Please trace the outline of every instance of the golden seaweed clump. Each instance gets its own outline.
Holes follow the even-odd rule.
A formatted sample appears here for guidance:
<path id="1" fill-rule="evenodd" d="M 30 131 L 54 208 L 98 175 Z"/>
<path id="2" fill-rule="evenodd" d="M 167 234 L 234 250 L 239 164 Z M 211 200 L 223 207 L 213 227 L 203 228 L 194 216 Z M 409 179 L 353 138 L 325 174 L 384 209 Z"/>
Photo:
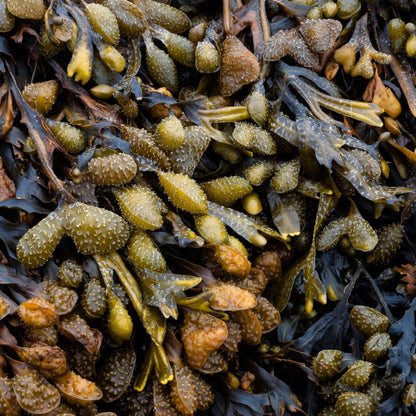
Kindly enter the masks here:
<path id="1" fill-rule="evenodd" d="M 338 396 L 335 406 L 335 410 L 337 414 L 341 414 L 347 416 L 351 416 L 359 414 L 362 416 L 370 416 L 375 406 L 373 402 L 365 394 L 356 392 L 351 392 L 347 393 L 344 393 Z"/>
<path id="2" fill-rule="evenodd" d="M 130 340 L 133 330 L 133 323 L 132 319 L 122 301 L 112 291 L 108 291 L 107 299 L 108 303 L 108 316 L 107 320 L 108 330 L 111 337 L 113 341 L 117 344 L 121 344 Z"/>
<path id="3" fill-rule="evenodd" d="M 340 379 L 340 382 L 354 388 L 359 388 L 365 385 L 369 381 L 370 377 L 374 372 L 376 370 L 376 366 L 372 363 L 366 361 L 360 360 L 355 360 L 347 369 L 347 370 Z"/>
<path id="4" fill-rule="evenodd" d="M 55 326 L 49 326 L 41 328 L 27 327 L 25 329 L 25 338 L 34 343 L 39 342 L 52 346 L 58 344 L 58 332 Z"/>
<path id="5" fill-rule="evenodd" d="M 204 39 L 208 26 L 207 22 L 203 22 L 199 23 L 196 23 L 189 31 L 189 40 L 196 44 Z"/>
<path id="6" fill-rule="evenodd" d="M 1 319 L 10 313 L 10 304 L 7 300 L 0 296 L 0 319 Z"/>
<path id="7" fill-rule="evenodd" d="M 389 224 L 383 227 L 377 231 L 378 238 L 378 242 L 376 246 L 368 254 L 366 260 L 369 263 L 380 264 L 384 264 L 388 262 L 396 253 L 400 247 L 404 237 L 403 226 L 399 223 L 392 223 L 394 224 Z"/>
<path id="8" fill-rule="evenodd" d="M 405 46 L 406 53 L 411 57 L 414 57 L 416 54 L 416 35 L 414 34 L 412 34 L 407 40 Z"/>
<path id="9" fill-rule="evenodd" d="M 174 370 L 174 379 L 171 388 L 171 398 L 172 402 L 178 411 L 186 415 L 193 415 L 198 407 L 197 403 L 198 399 L 197 391 L 192 371 L 188 366 L 182 365 L 175 365 Z"/>
<path id="10" fill-rule="evenodd" d="M 350 319 L 353 326 L 359 331 L 363 334 L 368 337 L 378 332 L 385 332 L 389 326 L 390 322 L 388 318 L 383 314 L 374 309 L 364 305 L 357 305 L 352 308 L 350 315 Z"/>
<path id="11" fill-rule="evenodd" d="M 58 274 L 58 278 L 63 285 L 69 287 L 73 288 L 77 288 L 81 283 L 83 279 L 83 270 L 81 266 L 77 262 L 73 260 L 65 260 L 59 268 Z"/>
<path id="12" fill-rule="evenodd" d="M 213 404 L 214 396 L 210 385 L 204 380 L 195 371 L 191 370 L 186 364 L 174 364 L 174 378 L 172 382 L 170 395 L 172 403 L 178 411 L 185 415 L 192 415 L 198 410 L 207 410 Z"/>
<path id="13" fill-rule="evenodd" d="M 126 62 L 122 54 L 112 45 L 105 44 L 101 44 L 98 49 L 99 55 L 103 63 L 111 70 L 115 72 L 120 72 L 124 70 Z M 123 107 L 125 113 L 128 107 Z M 132 104 L 134 109 L 136 107 Z"/>
<path id="14" fill-rule="evenodd" d="M 92 278 L 85 286 L 82 295 L 81 303 L 82 309 L 87 318 L 92 319 L 96 318 L 100 318 L 105 313 L 107 305 L 107 300 L 105 288 L 101 284 L 97 278 Z"/>
<path id="15" fill-rule="evenodd" d="M 68 371 L 66 374 L 56 379 L 55 384 L 61 395 L 70 403 L 85 406 L 102 398 L 102 392 L 95 383 L 84 378 L 78 375 L 72 371 Z"/>
<path id="16" fill-rule="evenodd" d="M 146 53 L 147 66 L 150 74 L 157 83 L 167 88 L 172 92 L 177 92 L 179 87 L 177 70 L 172 58 L 165 52 L 157 47 L 148 37 L 145 37 Z"/>
<path id="17" fill-rule="evenodd" d="M 118 125 L 118 127 L 121 131 L 123 135 L 123 139 L 129 142 L 131 146 L 130 150 L 133 154 L 145 157 L 149 159 L 162 169 L 170 170 L 171 167 L 170 162 L 166 154 L 160 149 L 156 143 L 156 139 L 151 132 L 143 128 L 141 129 L 122 124 Z"/>
<path id="18" fill-rule="evenodd" d="M 409 35 L 406 29 L 406 24 L 401 18 L 395 18 L 390 20 L 387 26 L 387 30 L 389 39 L 389 43 L 393 53 L 397 54 L 402 51 L 405 46 L 406 41 Z"/>
<path id="19" fill-rule="evenodd" d="M 100 4 L 110 10 L 115 16 L 118 24 L 119 31 L 121 36 L 135 37 L 140 35 L 147 29 L 147 22 L 145 17 L 141 10 L 133 3 L 126 0 L 104 0 Z"/>
<path id="20" fill-rule="evenodd" d="M 273 188 L 276 193 L 285 193 L 295 189 L 298 184 L 299 174 L 301 166 L 299 159 L 293 159 L 293 160 L 286 162 L 281 163 L 277 166 L 276 171 L 273 177 L 270 182 L 271 187 Z"/>
<path id="21" fill-rule="evenodd" d="M 337 3 L 337 15 L 340 19 L 345 20 L 353 19 L 353 18 L 357 16 L 361 9 L 361 1 L 359 0 L 338 0 Z"/>
<path id="22" fill-rule="evenodd" d="M 223 223 L 217 217 L 207 214 L 205 215 L 195 215 L 194 217 L 195 225 L 196 229 L 199 234 L 207 243 L 218 244 L 228 244 L 229 236 L 225 227 Z"/>
<path id="23" fill-rule="evenodd" d="M 39 112 L 44 115 L 48 113 L 51 109 L 56 100 L 58 94 L 59 88 L 59 84 L 57 80 L 50 80 L 47 81 L 31 84 L 26 85 L 22 92 L 22 96 L 33 109 Z"/>
<path id="24" fill-rule="evenodd" d="M 224 96 L 230 96 L 236 92 L 245 85 L 252 83 L 257 80 L 260 74 L 260 65 L 255 55 L 245 47 L 243 43 L 235 36 L 231 35 L 227 35 L 222 45 L 221 50 L 220 88 L 220 93 Z"/>
<path id="25" fill-rule="evenodd" d="M 250 309 L 254 308 L 257 304 L 257 299 L 252 293 L 235 285 L 227 283 L 224 283 L 212 286 L 207 291 L 214 296 L 210 300 L 210 305 L 213 309 L 223 311 L 234 311 Z"/>
<path id="26" fill-rule="evenodd" d="M 227 246 L 235 251 L 245 257 L 248 257 L 248 253 L 247 249 L 241 241 L 237 238 L 231 235 L 228 236 Z"/>
<path id="27" fill-rule="evenodd" d="M 159 205 L 157 195 L 149 188 L 137 185 L 131 185 L 121 188 L 113 188 L 113 192 L 117 199 L 123 217 L 130 223 L 144 230 L 154 230 L 160 228 L 163 223 L 162 213 Z"/>
<path id="28" fill-rule="evenodd" d="M 227 326 L 222 320 L 204 312 L 196 311 L 187 311 L 184 318 L 184 322 L 181 328 L 181 336 L 184 346 L 186 355 L 186 359 L 188 363 L 192 368 L 197 369 L 203 367 L 210 354 L 219 348 L 223 344 L 227 337 Z"/>
<path id="29" fill-rule="evenodd" d="M 269 300 L 262 296 L 258 295 L 257 298 L 257 304 L 252 310 L 261 324 L 263 334 L 271 331 L 277 327 L 280 324 L 281 320 L 279 311 L 277 310 Z"/>
<path id="30" fill-rule="evenodd" d="M 363 95 L 364 100 L 373 102 L 374 103 L 380 105 L 380 106 L 388 116 L 395 119 L 401 114 L 402 108 L 400 102 L 395 95 L 391 89 L 384 85 L 378 73 L 375 73 L 374 76 L 369 83 Z M 357 151 L 359 149 L 353 149 Z"/>
<path id="31" fill-rule="evenodd" d="M 74 80 L 77 82 L 80 81 L 84 85 L 90 80 L 92 71 L 92 63 L 93 53 L 92 49 L 89 44 L 87 36 L 79 36 L 73 48 L 72 47 L 73 51 L 71 59 L 67 67 L 67 74 L 70 78 L 74 76 Z M 69 41 L 67 46 L 71 47 Z"/>
<path id="32" fill-rule="evenodd" d="M 260 321 L 256 315 L 252 310 L 245 310 L 241 311 L 233 312 L 232 317 L 233 321 L 237 322 L 239 326 L 241 332 L 242 338 L 247 344 L 252 345 L 256 345 L 260 344 L 262 335 L 262 325 Z"/>
<path id="33" fill-rule="evenodd" d="M 181 10 L 168 4 L 150 0 L 134 0 L 134 3 L 138 5 L 149 21 L 173 33 L 179 34 L 184 32 L 191 28 L 191 22 L 188 16 Z"/>
<path id="34" fill-rule="evenodd" d="M 112 402 L 121 396 L 127 388 L 132 378 L 136 361 L 136 353 L 131 349 L 126 349 L 122 348 L 116 350 L 109 356 L 107 358 L 100 369 L 98 376 L 98 382 L 103 394 L 103 400 L 106 402 Z"/>
<path id="35" fill-rule="evenodd" d="M 265 42 L 263 53 L 263 57 L 268 61 L 275 61 L 280 59 L 286 55 L 292 56 L 300 65 L 313 70 L 318 70 L 320 65 L 319 54 L 324 52 L 332 47 L 342 30 L 342 26 L 339 21 L 331 19 L 305 19 L 298 27 L 287 30 L 281 30 Z"/>
<path id="36" fill-rule="evenodd" d="M 256 125 L 242 121 L 240 122 L 236 122 L 232 136 L 233 142 L 238 146 L 244 149 L 251 150 L 256 153 L 262 155 L 272 155 L 276 154 L 277 150 L 276 144 L 268 131 Z"/>
<path id="37" fill-rule="evenodd" d="M 253 267 L 263 272 L 269 281 L 276 281 L 281 277 L 282 273 L 282 266 L 279 254 L 277 252 L 269 251 L 264 251 L 256 258 Z"/>
<path id="38" fill-rule="evenodd" d="M 233 248 L 226 245 L 214 244 L 210 244 L 206 246 L 207 252 L 207 258 L 208 262 L 207 266 L 213 270 L 215 274 L 223 275 L 224 274 L 232 276 L 238 279 L 243 279 L 248 276 L 251 270 L 251 264 L 246 255 L 243 254 Z"/>
<path id="39" fill-rule="evenodd" d="M 279 60 L 281 58 L 286 55 L 290 55 L 301 65 L 311 69 L 319 67 L 319 56 L 308 48 L 303 38 L 296 27 L 292 29 L 279 31 L 267 41 L 266 40 L 263 55 L 266 60 L 271 61 Z"/>
<path id="40" fill-rule="evenodd" d="M 127 223 L 118 215 L 108 210 L 92 206 L 77 202 L 66 206 L 63 211 L 67 219 L 65 223 L 65 228 L 66 232 L 73 240 L 79 252 L 83 254 L 101 254 L 116 250 L 124 246 L 129 236 L 129 228 Z"/>
<path id="41" fill-rule="evenodd" d="M 388 333 L 376 333 L 371 336 L 366 342 L 364 349 L 365 357 L 367 361 L 375 362 L 382 358 L 386 357 L 390 348 L 393 346 L 391 338 Z"/>
<path id="42" fill-rule="evenodd" d="M 133 233 L 127 246 L 127 253 L 128 259 L 133 265 L 139 269 L 146 269 L 162 273 L 166 271 L 166 263 L 158 247 L 151 238 L 144 230 L 136 229 Z"/>
<path id="43" fill-rule="evenodd" d="M 100 34 L 105 42 L 113 45 L 117 45 L 119 41 L 120 34 L 118 25 L 116 17 L 109 9 L 101 4 L 94 3 L 90 3 L 85 5 L 85 11 L 87 16 L 90 21 L 91 25 L 95 31 Z"/>
<path id="44" fill-rule="evenodd" d="M 57 346 L 51 346 L 41 343 L 36 343 L 26 347 L 16 347 L 15 350 L 20 359 L 38 370 L 42 376 L 49 378 L 54 378 L 63 375 L 68 369 L 65 352 Z"/>
<path id="45" fill-rule="evenodd" d="M 96 157 L 90 160 L 87 169 L 87 174 L 89 181 L 97 185 L 120 185 L 128 183 L 133 179 L 137 172 L 137 166 L 133 157 L 124 153 L 117 153 L 108 156 L 100 157 Z"/>
<path id="46" fill-rule="evenodd" d="M 63 218 L 59 213 L 53 212 L 46 217 L 28 231 L 24 235 L 18 242 L 16 249 L 17 258 L 24 267 L 29 268 L 34 268 L 39 267 L 45 263 L 51 256 L 65 232 Z"/>
<path id="47" fill-rule="evenodd" d="M 169 172 L 164 173 L 159 171 L 158 174 L 160 183 L 172 204 L 178 208 L 193 214 L 204 214 L 208 212 L 207 197 L 200 186 L 199 186 L 195 180 L 186 175 Z"/>
<path id="48" fill-rule="evenodd" d="M 342 371 L 344 363 L 344 356 L 342 351 L 336 350 L 321 350 L 315 358 L 313 362 L 313 368 L 314 373 L 318 378 L 320 380 L 324 380 L 329 379 L 334 376 L 338 374 Z"/>
<path id="49" fill-rule="evenodd" d="M 254 192 L 252 192 L 241 199 L 242 206 L 247 213 L 251 215 L 256 215 L 262 212 L 263 208 L 263 206 L 260 198 L 258 193 Z"/>
<path id="50" fill-rule="evenodd" d="M 201 183 L 200 185 L 207 196 L 209 200 L 225 206 L 231 206 L 239 199 L 251 193 L 253 189 L 249 183 L 245 178 L 237 176 L 226 176 L 207 182 Z"/>
<path id="51" fill-rule="evenodd" d="M 217 72 L 220 68 L 220 54 L 216 46 L 208 39 L 204 39 L 198 42 L 196 47 L 195 54 L 195 65 L 198 72 L 203 73 L 212 73 Z"/>
<path id="52" fill-rule="evenodd" d="M 7 0 L 7 8 L 10 13 L 19 18 L 24 19 L 42 20 L 46 11 L 46 8 L 42 0 L 27 0 L 23 1 L 15 0 Z"/>
<path id="53" fill-rule="evenodd" d="M 16 396 L 16 399 L 22 409 L 30 413 L 40 414 L 44 414 L 55 409 L 60 404 L 61 398 L 59 391 L 34 369 L 27 368 L 18 373 L 12 380 L 13 389 Z"/>
<path id="54" fill-rule="evenodd" d="M 73 154 L 77 154 L 81 153 L 84 149 L 86 145 L 87 141 L 87 135 L 81 130 L 75 127 L 68 123 L 56 121 L 49 119 L 45 119 L 46 123 L 53 133 L 58 140 L 67 151 Z"/>
<path id="55" fill-rule="evenodd" d="M 259 269 L 252 267 L 250 274 L 243 279 L 239 279 L 227 277 L 225 279 L 227 282 L 232 283 L 240 288 L 245 289 L 256 295 L 261 294 L 265 289 L 267 285 L 268 280 L 265 274 Z"/>
<path id="56" fill-rule="evenodd" d="M 173 150 L 166 152 L 173 170 L 176 173 L 180 173 L 192 176 L 202 156 L 208 147 L 211 141 L 208 130 L 203 127 L 199 126 L 184 126 L 185 141 L 180 146 Z"/>
<path id="57" fill-rule="evenodd" d="M 378 241 L 377 234 L 368 222 L 362 217 L 354 203 L 352 201 L 349 216 L 330 222 L 319 235 L 316 241 L 318 251 L 319 250 L 326 250 L 335 245 L 339 241 L 342 236 L 347 235 L 353 247 L 358 250 L 366 252 L 367 251 L 371 251 L 376 245 Z"/>
<path id="58" fill-rule="evenodd" d="M 336 40 L 340 34 L 342 29 L 342 25 L 339 21 L 332 19 L 305 19 L 300 22 L 299 27 L 299 31 L 309 48 L 313 51 L 319 54 L 323 53 L 333 46 Z"/>
<path id="59" fill-rule="evenodd" d="M 275 163 L 272 161 L 264 161 L 260 160 L 255 162 L 246 168 L 244 172 L 244 175 L 251 185 L 256 186 L 260 186 L 268 179 L 272 176 L 275 170 Z"/>
<path id="60" fill-rule="evenodd" d="M 100 331 L 94 328 L 91 328 L 85 320 L 76 314 L 69 314 L 60 319 L 57 326 L 59 333 L 71 341 L 78 341 L 84 346 L 85 350 L 91 354 L 97 354 L 100 349 L 103 337 Z"/>
<path id="61" fill-rule="evenodd" d="M 255 122 L 260 125 L 264 124 L 267 120 L 269 114 L 268 103 L 265 95 L 260 92 L 255 90 L 249 96 L 247 100 L 247 111 L 249 112 L 251 119 Z"/>
<path id="62" fill-rule="evenodd" d="M 373 60 L 382 64 L 388 64 L 392 61 L 392 56 L 375 50 L 371 43 L 368 32 L 367 25 L 367 14 L 365 14 L 356 23 L 353 35 L 348 43 L 344 45 L 335 51 L 334 56 L 335 61 L 342 65 L 345 72 L 349 73 L 353 76 L 361 76 L 368 79 L 372 78 L 374 74 Z M 360 51 L 360 58 L 356 63 L 356 52 Z"/>
<path id="63" fill-rule="evenodd" d="M 186 66 L 190 67 L 194 67 L 195 61 L 195 45 L 190 40 L 185 37 L 175 34 L 165 30 L 164 31 L 160 30 L 158 34 L 165 46 L 170 56 L 176 61 Z"/>
<path id="64" fill-rule="evenodd" d="M 416 91 L 413 84 L 416 48 L 415 0 L 367 1 L 355 0 L 233 1 L 198 0 L 0 0 L 0 226 L 0 415 L 99 416 L 190 416 L 202 413 L 259 414 L 301 412 L 312 403 L 317 416 L 370 416 L 394 404 L 410 413 L 416 402 L 416 385 L 405 375 L 416 369 L 416 354 L 412 355 L 415 303 L 411 301 L 413 286 L 413 263 L 398 269 L 396 262 L 412 256 L 411 238 L 416 208 L 413 199 L 415 157 L 412 113 L 416 114 Z M 358 289 L 378 274 L 391 279 L 370 298 L 361 295 Z M 397 309 L 383 292 L 394 289 L 393 272 L 405 274 L 395 290 L 402 301 Z M 316 379 L 307 392 L 294 387 L 305 384 L 308 377 Z M 399 356 L 403 368 L 393 365 Z M 352 333 L 359 344 L 347 339 Z"/>
<path id="65" fill-rule="evenodd" d="M 173 150 L 177 148 L 182 145 L 185 140 L 185 132 L 181 122 L 180 122 L 178 118 L 173 115 L 164 119 L 157 125 L 156 129 L 156 133 L 157 143 L 161 149 L 166 151 Z"/>
<path id="66" fill-rule="evenodd" d="M 38 298 L 34 298 L 20 304 L 18 310 L 18 314 L 26 326 L 33 328 L 42 328 L 49 327 L 57 323 L 59 319 L 59 316 L 53 304 L 43 299 Z"/>
<path id="67" fill-rule="evenodd" d="M 76 291 L 60 284 L 57 280 L 50 280 L 43 282 L 42 287 L 43 292 L 47 294 L 49 302 L 55 306 L 56 312 L 60 315 L 64 315 L 73 311 L 76 306 L 78 299 L 78 295 Z"/>

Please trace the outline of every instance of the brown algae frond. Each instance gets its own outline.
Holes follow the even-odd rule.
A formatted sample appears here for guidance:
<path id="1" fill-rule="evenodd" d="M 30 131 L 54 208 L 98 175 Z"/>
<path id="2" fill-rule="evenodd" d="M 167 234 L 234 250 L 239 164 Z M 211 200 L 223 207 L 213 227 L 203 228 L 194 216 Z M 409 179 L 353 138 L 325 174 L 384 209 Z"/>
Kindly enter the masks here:
<path id="1" fill-rule="evenodd" d="M 344 71 L 351 74 L 353 76 L 362 76 L 369 79 L 373 77 L 374 73 L 374 69 L 372 63 L 373 60 L 382 64 L 389 64 L 393 58 L 389 55 L 375 50 L 370 41 L 367 26 L 367 13 L 357 21 L 352 37 L 348 43 L 335 51 L 334 55 L 334 59 L 343 66 Z M 355 56 L 357 51 L 361 52 L 359 60 L 355 63 Z"/>
<path id="2" fill-rule="evenodd" d="M 399 412 L 415 403 L 415 385 L 406 378 L 415 362 L 409 340 L 414 339 L 413 201 L 415 156 L 412 117 L 415 91 L 412 79 L 416 40 L 412 1 L 364 2 L 357 0 L 319 1 L 223 1 L 222 12 L 209 0 L 164 4 L 153 0 L 47 1 L 0 0 L 0 128 L 1 146 L 0 275 L 2 283 L 0 295 L 0 386 L 3 393 L 0 403 L 8 414 L 92 414 L 111 416 L 127 414 L 188 415 L 225 409 L 231 413 L 265 413 L 278 405 L 282 414 L 312 407 L 321 415 L 385 412 L 393 402 Z M 306 370 L 320 382 L 307 398 L 301 388 L 292 393 L 292 386 L 306 383 L 305 372 L 278 372 L 293 365 Z M 399 269 L 394 263 L 405 259 L 410 264 Z M 371 289 L 371 297 L 364 297 L 362 289 Z M 401 284 L 395 270 L 405 274 Z M 400 300 L 400 308 L 388 306 Z"/>
<path id="3" fill-rule="evenodd" d="M 320 67 L 320 54 L 326 51 L 332 47 L 342 30 L 342 26 L 339 21 L 330 19 L 306 19 L 301 21 L 298 27 L 292 29 L 280 31 L 265 42 L 263 52 L 263 58 L 269 61 L 274 61 L 282 58 L 286 55 L 292 56 L 300 65 L 313 70 L 318 70 Z"/>

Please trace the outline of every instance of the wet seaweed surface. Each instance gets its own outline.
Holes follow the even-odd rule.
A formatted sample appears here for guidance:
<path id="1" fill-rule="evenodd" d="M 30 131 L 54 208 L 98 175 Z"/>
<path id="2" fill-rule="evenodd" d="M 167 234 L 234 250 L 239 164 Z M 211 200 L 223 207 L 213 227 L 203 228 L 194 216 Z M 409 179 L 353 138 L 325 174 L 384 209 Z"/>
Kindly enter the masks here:
<path id="1" fill-rule="evenodd" d="M 416 275 L 415 240 L 416 89 L 415 84 L 416 26 L 414 1 L 304 0 L 160 0 L 0 0 L 0 415 L 178 415 L 247 416 L 260 415 L 361 416 L 416 415 Z"/>

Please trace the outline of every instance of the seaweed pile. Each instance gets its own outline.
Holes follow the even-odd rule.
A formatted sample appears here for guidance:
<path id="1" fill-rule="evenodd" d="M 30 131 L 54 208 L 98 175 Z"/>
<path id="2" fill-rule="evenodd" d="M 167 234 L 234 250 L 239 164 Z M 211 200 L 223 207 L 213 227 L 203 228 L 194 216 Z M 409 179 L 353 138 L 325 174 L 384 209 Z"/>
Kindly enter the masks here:
<path id="1" fill-rule="evenodd" d="M 416 79 L 414 63 L 416 52 L 416 2 L 405 1 L 313 0 L 171 0 L 0 0 L 0 361 L 0 415 L 248 415 L 411 415 L 416 413 L 416 253 L 415 249 Z"/>

